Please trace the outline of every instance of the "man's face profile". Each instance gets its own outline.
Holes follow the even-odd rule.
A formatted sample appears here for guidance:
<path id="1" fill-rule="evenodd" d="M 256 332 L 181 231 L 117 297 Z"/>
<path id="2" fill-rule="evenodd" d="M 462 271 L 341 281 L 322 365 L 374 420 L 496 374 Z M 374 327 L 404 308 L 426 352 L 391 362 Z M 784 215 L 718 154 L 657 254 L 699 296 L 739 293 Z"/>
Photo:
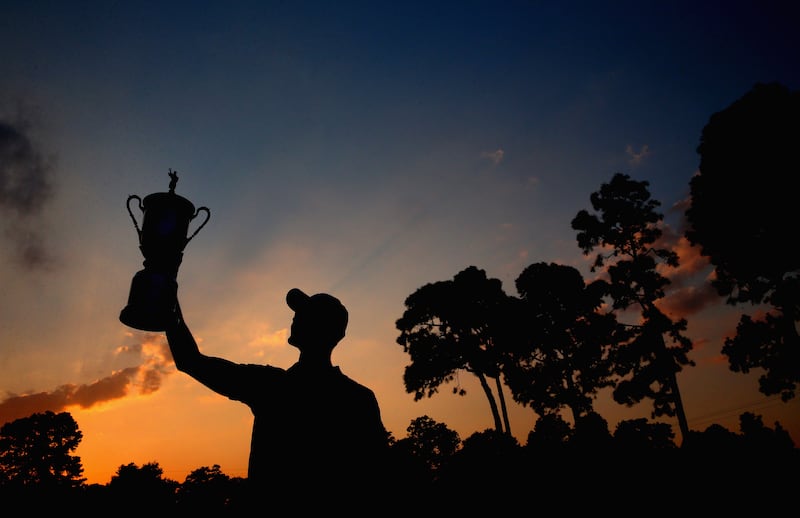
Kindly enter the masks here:
<path id="1" fill-rule="evenodd" d="M 288 343 L 298 348 L 308 345 L 308 343 L 311 338 L 309 330 L 313 327 L 313 323 L 307 312 L 296 312 L 293 318 L 288 339 Z"/>
<path id="2" fill-rule="evenodd" d="M 332 348 L 344 336 L 348 318 L 347 311 L 338 299 L 328 294 L 320 293 L 310 297 L 295 287 L 287 293 L 287 303 L 295 312 L 292 322 L 288 343 L 300 349 L 309 346 L 327 346 Z"/>

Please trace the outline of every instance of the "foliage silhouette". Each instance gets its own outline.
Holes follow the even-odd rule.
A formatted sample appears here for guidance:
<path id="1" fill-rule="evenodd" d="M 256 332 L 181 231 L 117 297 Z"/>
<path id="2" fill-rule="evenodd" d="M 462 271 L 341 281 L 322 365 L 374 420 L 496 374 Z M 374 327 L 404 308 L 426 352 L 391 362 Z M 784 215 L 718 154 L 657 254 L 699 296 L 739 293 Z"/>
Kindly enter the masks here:
<path id="1" fill-rule="evenodd" d="M 70 413 L 66 412 L 55 413 L 51 411 L 45 411 L 4 424 L 0 430 L 0 483 L 19 487 L 32 486 L 51 488 L 74 488 L 79 486 L 86 480 L 82 477 L 83 469 L 80 457 L 71 455 L 84 436 Z"/>
<path id="2" fill-rule="evenodd" d="M 513 436 L 493 429 L 488 429 L 481 432 L 475 432 L 464 440 L 461 447 L 442 465 L 432 486 L 439 511 L 471 513 L 497 512 L 510 506 L 518 508 L 518 501 L 514 495 L 527 494 L 531 487 L 527 485 L 525 473 L 532 468 L 522 454 L 522 448 Z"/>
<path id="3" fill-rule="evenodd" d="M 176 503 L 176 494 L 180 484 L 176 481 L 163 477 L 163 470 L 157 461 L 144 463 L 141 467 L 133 463 L 120 466 L 108 485 L 110 498 L 118 502 L 127 502 L 131 509 L 143 510 L 174 507 Z"/>
<path id="4" fill-rule="evenodd" d="M 512 360 L 504 367 L 505 380 L 516 402 L 531 406 L 539 416 L 557 412 L 564 408 L 571 410 L 574 423 L 593 410 L 592 404 L 599 391 L 614 384 L 610 352 L 619 339 L 620 329 L 613 313 L 598 312 L 609 285 L 600 279 L 587 285 L 578 270 L 570 266 L 539 262 L 529 265 L 516 279 L 517 290 L 521 297 L 516 318 L 517 333 L 510 347 Z"/>
<path id="5" fill-rule="evenodd" d="M 17 511 L 23 510 L 31 514 L 44 514 L 71 509 L 81 509 L 83 502 L 82 490 L 84 486 L 83 469 L 80 457 L 71 454 L 78 446 L 84 436 L 70 413 L 46 411 L 5 423 L 0 430 L 0 501 L 6 509 Z"/>
<path id="6" fill-rule="evenodd" d="M 765 304 L 772 308 L 763 318 L 755 319 L 748 315 L 742 315 L 735 336 L 727 338 L 722 349 L 732 371 L 746 373 L 755 368 L 764 369 L 759 378 L 759 390 L 766 395 L 779 394 L 785 402 L 794 398 L 800 381 L 800 340 L 796 327 L 800 317 L 800 255 L 792 252 L 789 243 L 796 233 L 796 218 L 790 213 L 796 202 L 795 176 L 800 172 L 800 91 L 792 91 L 777 83 L 756 85 L 742 97 L 723 110 L 712 115 L 703 130 L 698 151 L 700 158 L 699 172 L 690 181 L 691 200 L 685 214 L 689 224 L 684 235 L 713 264 L 715 277 L 710 283 L 729 304 Z"/>
<path id="7" fill-rule="evenodd" d="M 194 470 L 188 474 L 183 482 L 177 489 L 177 504 L 184 511 L 203 514 L 210 513 L 220 514 L 239 509 L 244 507 L 244 488 L 245 480 L 239 477 L 231 477 L 222 472 L 220 465 L 216 464 L 210 467 L 203 466 Z"/>
<path id="8" fill-rule="evenodd" d="M 676 252 L 655 246 L 663 233 L 659 225 L 664 216 L 657 211 L 660 202 L 651 198 L 647 181 L 633 181 L 628 174 L 615 173 L 609 183 L 604 183 L 599 190 L 591 194 L 590 199 L 595 214 L 581 209 L 570 224 L 577 233 L 578 245 L 586 255 L 599 248 L 591 271 L 604 268 L 609 278 L 609 292 L 615 310 L 624 310 L 635 304 L 640 310 L 640 323 L 627 326 L 631 334 L 626 344 L 614 350 L 615 371 L 622 377 L 613 392 L 614 399 L 629 406 L 649 398 L 653 403 L 652 417 L 677 416 L 683 439 L 687 437 L 689 430 L 677 381 L 677 373 L 685 366 L 693 366 L 694 362 L 687 357 L 693 343 L 682 334 L 688 326 L 685 319 L 673 321 L 658 308 L 657 301 L 665 296 L 664 288 L 671 282 L 657 270 L 659 264 L 665 267 L 678 267 L 678 258 Z M 672 344 L 666 344 L 665 335 Z"/>
<path id="9" fill-rule="evenodd" d="M 457 451 L 461 444 L 461 440 L 457 432 L 451 430 L 443 423 L 439 423 L 425 415 L 412 420 L 407 429 L 407 437 L 397 441 L 396 447 L 406 449 L 414 456 L 422 460 L 430 471 L 436 471 Z"/>
<path id="10" fill-rule="evenodd" d="M 648 450 L 671 449 L 677 447 L 674 441 L 675 435 L 671 427 L 668 423 L 653 422 L 649 422 L 644 418 L 637 418 L 620 421 L 617 425 L 614 434 L 614 438 L 618 446 L 622 449 L 637 452 L 647 452 Z"/>
<path id="11" fill-rule="evenodd" d="M 556 450 L 568 442 L 573 433 L 573 430 L 569 423 L 558 413 L 548 413 L 539 416 L 536 421 L 532 430 L 528 433 L 526 446 L 530 449 L 538 450 L 543 452 Z"/>
<path id="12" fill-rule="evenodd" d="M 437 394 L 440 384 L 453 382 L 458 371 L 463 370 L 476 376 L 489 403 L 496 430 L 511 434 L 510 425 L 500 377 L 507 354 L 501 347 L 506 341 L 498 339 L 508 327 L 510 297 L 502 290 L 501 280 L 487 278 L 486 271 L 470 266 L 455 275 L 453 279 L 424 285 L 406 298 L 404 315 L 396 321 L 396 328 L 401 332 L 396 341 L 410 357 L 412 363 L 405 368 L 403 379 L 407 392 L 414 393 L 415 401 Z M 463 395 L 467 392 L 459 385 L 453 389 L 454 394 Z M 494 389 L 490 386 L 489 379 L 494 379 Z"/>
<path id="13" fill-rule="evenodd" d="M 399 499 L 393 503 L 393 512 L 414 513 L 501 511 L 518 508 L 520 495 L 538 494 L 549 500 L 560 498 L 571 499 L 572 508 L 627 515 L 626 509 L 654 503 L 653 491 L 676 492 L 697 498 L 695 505 L 713 501 L 715 509 L 732 511 L 758 505 L 762 511 L 791 503 L 795 481 L 790 475 L 800 461 L 800 451 L 778 422 L 773 430 L 763 424 L 761 416 L 746 412 L 740 416 L 740 434 L 713 423 L 704 431 L 692 431 L 693 440 L 685 448 L 677 448 L 672 441 L 671 427 L 666 423 L 648 423 L 645 418 L 620 422 L 611 436 L 604 419 L 595 414 L 587 414 L 573 430 L 557 413 L 541 417 L 523 446 L 508 434 L 491 429 L 474 433 L 462 442 L 454 431 L 424 415 L 411 421 L 407 437 L 391 443 L 390 450 L 407 462 L 392 464 L 400 470 L 390 480 L 397 485 Z M 126 513 L 170 512 L 232 516 L 252 515 L 252 508 L 243 496 L 244 479 L 226 476 L 218 465 L 200 467 L 188 474 L 182 484 L 164 477 L 158 461 L 139 466 L 134 463 L 121 465 L 107 485 L 81 483 L 64 489 L 36 484 L 20 492 L 22 486 L 4 478 L 0 491 L 4 505 L 32 512 L 73 513 L 98 513 L 122 507 Z M 736 492 L 736 499 L 709 498 L 702 489 L 710 484 Z M 658 500 L 660 510 L 677 505 L 677 499 Z M 673 470 L 680 468 L 688 474 L 675 478 Z M 47 458 L 51 453 L 36 451 Z M 761 495 L 770 494 L 769 502 Z M 312 499 L 312 506 L 322 502 Z M 7 465 L 0 466 L 8 474 Z"/>

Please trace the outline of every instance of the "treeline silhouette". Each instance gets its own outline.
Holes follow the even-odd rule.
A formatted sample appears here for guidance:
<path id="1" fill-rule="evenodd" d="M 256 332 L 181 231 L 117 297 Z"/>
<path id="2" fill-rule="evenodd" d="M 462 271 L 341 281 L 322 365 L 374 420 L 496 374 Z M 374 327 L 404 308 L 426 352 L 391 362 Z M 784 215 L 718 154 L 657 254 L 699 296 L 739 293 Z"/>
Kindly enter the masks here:
<path id="1" fill-rule="evenodd" d="M 800 451 L 779 424 L 773 429 L 764 425 L 761 417 L 745 411 L 740 417 L 740 431 L 736 433 L 716 424 L 693 434 L 689 446 L 677 447 L 669 424 L 648 422 L 645 418 L 621 421 L 611 433 L 603 417 L 591 413 L 572 427 L 556 415 L 547 416 L 529 433 L 525 444 L 520 444 L 514 437 L 491 429 L 474 433 L 462 441 L 457 432 L 425 415 L 412 420 L 403 439 L 387 436 L 391 451 L 389 477 L 385 482 L 396 501 L 375 503 L 398 512 L 426 512 L 514 509 L 533 498 L 548 506 L 560 499 L 578 499 L 569 503 L 572 510 L 589 509 L 596 513 L 639 514 L 628 507 L 644 501 L 662 511 L 680 509 L 690 500 L 694 509 L 707 505 L 709 510 L 768 510 L 793 500 L 797 485 Z M 82 433 L 69 412 L 54 413 L 48 411 L 6 423 L 0 430 L 0 497 L 5 508 L 36 512 L 99 512 L 121 514 L 144 512 L 182 512 L 210 515 L 251 514 L 250 502 L 245 498 L 246 479 L 225 474 L 219 465 L 197 467 L 180 482 L 166 477 L 158 462 L 120 465 L 108 484 L 86 483 L 80 458 L 71 454 L 82 440 Z M 268 503 L 268 491 L 262 497 Z"/>
<path id="2" fill-rule="evenodd" d="M 800 381 L 800 254 L 786 253 L 787 240 L 796 233 L 796 218 L 788 216 L 796 195 L 784 172 L 800 170 L 800 124 L 800 94 L 776 83 L 755 85 L 753 89 L 726 109 L 712 115 L 701 136 L 699 169 L 689 182 L 690 198 L 686 200 L 682 233 L 665 225 L 660 202 L 650 196 L 649 183 L 619 172 L 590 195 L 591 210 L 580 210 L 570 222 L 583 255 L 595 254 L 589 270 L 596 275 L 590 283 L 572 266 L 541 262 L 528 265 L 515 280 L 516 295 L 505 293 L 500 280 L 488 277 L 485 271 L 471 265 L 447 280 L 426 284 L 407 297 L 403 316 L 395 322 L 400 334 L 397 340 L 411 359 L 402 381 L 415 400 L 435 396 L 443 385 L 455 383 L 454 394 L 466 394 L 457 381 L 462 372 L 475 376 L 489 405 L 497 432 L 512 433 L 503 388 L 519 403 L 532 409 L 540 419 L 567 412 L 574 424 L 595 412 L 593 403 L 601 390 L 610 389 L 615 402 L 628 406 L 644 403 L 652 404 L 651 418 L 675 418 L 683 445 L 695 439 L 687 419 L 677 373 L 694 366 L 687 316 L 713 296 L 732 306 L 750 305 L 757 315 L 742 314 L 734 337 L 726 337 L 721 350 L 733 372 L 759 371 L 758 390 L 767 396 L 778 395 L 784 403 L 793 399 Z M 678 251 L 687 249 L 686 243 L 714 269 L 699 286 L 672 285 L 696 274 L 697 262 L 683 272 Z"/>
<path id="3" fill-rule="evenodd" d="M 544 262 L 530 264 L 515 280 L 516 296 L 504 292 L 501 282 L 472 265 L 450 279 L 424 285 L 406 298 L 404 314 L 396 322 L 397 342 L 411 358 L 402 378 L 405 388 L 416 400 L 437 395 L 441 386 L 456 382 L 455 394 L 466 395 L 456 378 L 464 372 L 477 378 L 494 420 L 494 427 L 463 438 L 425 415 L 411 421 L 405 438 L 386 437 L 392 453 L 386 483 L 397 495 L 396 501 L 381 504 L 395 513 L 410 512 L 541 510 L 560 504 L 566 510 L 619 515 L 694 511 L 767 512 L 791 505 L 800 479 L 800 452 L 779 421 L 769 428 L 756 413 L 742 412 L 738 432 L 714 424 L 701 431 L 690 429 L 676 375 L 693 365 L 687 320 L 668 312 L 670 272 L 681 266 L 671 236 L 665 236 L 659 201 L 651 198 L 648 183 L 618 172 L 590 196 L 591 210 L 580 210 L 571 222 L 583 254 L 595 254 L 591 269 L 598 277 L 588 283 L 574 267 Z M 778 84 L 757 84 L 745 96 L 711 117 L 701 136 L 699 172 L 691 179 L 684 237 L 714 267 L 709 286 L 731 306 L 749 305 L 759 310 L 758 316 L 742 315 L 734 336 L 726 338 L 721 350 L 733 372 L 759 371 L 758 391 L 792 401 L 800 379 L 800 254 L 787 253 L 787 243 L 796 233 L 796 219 L 787 215 L 796 193 L 790 172 L 800 171 L 800 95 Z M 245 513 L 244 479 L 225 475 L 218 465 L 197 467 L 182 483 L 165 478 L 158 463 L 121 465 L 107 485 L 85 484 L 80 458 L 71 455 L 83 437 L 70 414 L 46 412 L 7 423 L 0 430 L 0 488 L 4 502 L 17 502 L 28 511 L 53 506 L 107 512 L 110 507 L 127 511 L 179 510 L 208 513 Z M 622 420 L 612 430 L 593 406 L 596 396 L 608 388 L 615 402 L 628 407 L 648 401 L 652 406 L 649 418 Z M 503 388 L 519 403 L 530 408 L 539 417 L 522 445 L 512 434 Z M 676 435 L 666 418 L 675 418 L 681 440 Z"/>

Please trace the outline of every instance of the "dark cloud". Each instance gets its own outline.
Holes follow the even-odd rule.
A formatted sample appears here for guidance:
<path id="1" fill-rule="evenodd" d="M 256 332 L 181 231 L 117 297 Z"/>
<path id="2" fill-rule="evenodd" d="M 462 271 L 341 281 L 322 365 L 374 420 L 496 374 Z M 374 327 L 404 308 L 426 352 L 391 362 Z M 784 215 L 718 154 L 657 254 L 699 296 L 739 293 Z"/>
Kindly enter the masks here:
<path id="1" fill-rule="evenodd" d="M 141 365 L 126 368 L 112 373 L 108 376 L 88 384 L 64 384 L 49 392 L 39 392 L 20 395 L 13 395 L 0 402 L 0 425 L 20 418 L 27 417 L 35 413 L 42 413 L 49 410 L 57 413 L 66 410 L 71 406 L 78 406 L 82 408 L 89 408 L 98 404 L 138 394 L 146 395 L 157 391 L 160 387 L 163 376 L 175 370 L 171 365 L 168 347 L 162 337 L 160 341 L 148 342 L 144 346 L 120 348 L 118 352 L 123 353 L 135 350 L 141 353 L 142 361 Z"/>
<path id="2" fill-rule="evenodd" d="M 52 198 L 54 190 L 51 177 L 52 169 L 52 161 L 41 152 L 29 136 L 29 125 L 24 122 L 16 122 L 0 119 L 0 217 L 2 217 L 3 239 L 11 245 L 10 250 L 14 255 L 13 259 L 22 266 L 29 269 L 38 269 L 48 266 L 52 260 L 42 235 L 40 218 L 44 206 Z"/>
<path id="3" fill-rule="evenodd" d="M 29 137 L 22 132 L 22 128 L 16 127 L 9 122 L 0 120 L 0 207 L 6 210 L 12 210 L 23 216 L 38 212 L 43 204 L 51 196 L 51 187 L 48 180 L 48 167 L 42 155 L 34 147 Z"/>
<path id="4" fill-rule="evenodd" d="M 53 258 L 51 253 L 45 245 L 45 241 L 40 230 L 34 227 L 35 223 L 29 219 L 23 222 L 8 221 L 5 223 L 4 236 L 7 242 L 11 244 L 11 248 L 14 254 L 13 260 L 19 265 L 29 270 L 46 269 L 52 266 L 53 262 Z"/>

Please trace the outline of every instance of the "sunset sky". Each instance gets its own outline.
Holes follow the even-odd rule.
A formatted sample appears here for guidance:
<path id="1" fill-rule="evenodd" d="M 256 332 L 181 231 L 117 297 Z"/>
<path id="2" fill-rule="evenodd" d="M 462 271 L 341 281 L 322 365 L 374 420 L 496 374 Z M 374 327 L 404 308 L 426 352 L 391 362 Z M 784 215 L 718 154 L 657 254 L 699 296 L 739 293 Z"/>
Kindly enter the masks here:
<path id="1" fill-rule="evenodd" d="M 0 424 L 46 410 L 71 412 L 84 436 L 78 451 L 89 483 L 107 483 L 121 464 L 159 462 L 166 477 L 182 482 L 189 471 L 218 463 L 228 476 L 245 476 L 252 418 L 248 407 L 221 397 L 174 368 L 163 334 L 138 331 L 119 322 L 133 277 L 144 261 L 126 204 L 128 196 L 168 191 L 170 169 L 178 171 L 177 193 L 210 210 L 210 220 L 187 245 L 178 278 L 183 314 L 204 352 L 236 361 L 290 367 L 298 352 L 285 343 L 292 314 L 284 299 L 289 288 L 334 294 L 350 309 L 350 327 L 332 359 L 345 373 L 376 391 L 386 427 L 400 439 L 413 418 L 426 415 L 466 436 L 494 426 L 489 406 L 475 379 L 465 371 L 457 379 L 468 395 L 459 398 L 448 384 L 435 397 L 415 403 L 401 377 L 410 360 L 396 340 L 406 297 L 425 284 L 449 279 L 468 266 L 478 266 L 515 296 L 514 281 L 526 266 L 539 261 L 571 265 L 592 277 L 569 223 L 580 209 L 591 209 L 589 196 L 618 171 L 647 182 L 665 217 L 665 232 L 682 257 L 666 305 L 672 316 L 688 318 L 695 363 L 678 377 L 690 428 L 699 431 L 716 422 L 738 433 L 738 415 L 746 410 L 761 415 L 769 428 L 778 420 L 800 446 L 800 398 L 787 404 L 758 392 L 757 374 L 732 373 L 720 350 L 743 312 L 755 314 L 754 307 L 730 308 L 703 284 L 711 269 L 680 237 L 689 181 L 698 166 L 697 144 L 707 119 L 746 93 L 755 83 L 777 81 L 794 90 L 800 88 L 800 10 L 796 2 L 538 2 L 534 1 L 340 2 L 53 2 L 2 1 L 0 29 Z M 605 392 L 595 404 L 612 431 L 619 420 L 650 416 L 652 405 L 619 406 Z M 511 430 L 523 444 L 537 417 L 531 409 L 511 404 Z"/>

